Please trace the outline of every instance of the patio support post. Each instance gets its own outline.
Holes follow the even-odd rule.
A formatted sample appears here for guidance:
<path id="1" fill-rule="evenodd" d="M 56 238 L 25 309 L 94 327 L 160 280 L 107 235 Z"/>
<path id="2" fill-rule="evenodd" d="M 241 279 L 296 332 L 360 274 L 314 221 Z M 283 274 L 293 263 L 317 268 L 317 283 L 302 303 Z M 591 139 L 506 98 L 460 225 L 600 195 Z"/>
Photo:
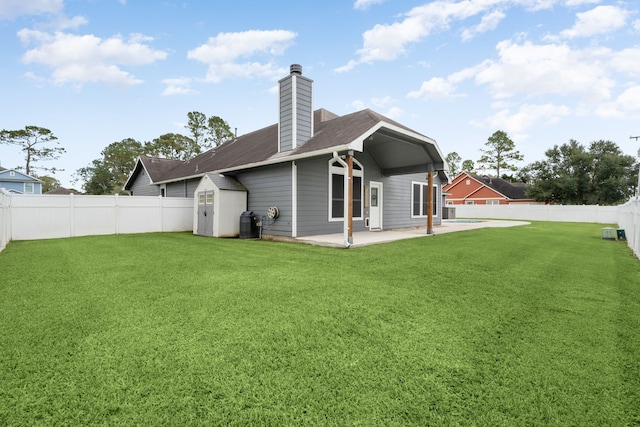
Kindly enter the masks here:
<path id="1" fill-rule="evenodd" d="M 348 231 L 347 238 L 347 242 L 349 246 L 353 244 L 353 151 L 349 151 L 346 156 L 345 161 L 346 159 L 348 173 L 347 178 L 348 185 L 347 198 L 347 225 Z"/>
<path id="2" fill-rule="evenodd" d="M 428 167 L 427 178 L 428 182 L 427 199 L 427 210 L 428 208 L 427 217 L 427 234 L 429 235 L 433 234 L 433 201 L 434 203 L 433 196 L 433 165 L 430 164 Z"/>

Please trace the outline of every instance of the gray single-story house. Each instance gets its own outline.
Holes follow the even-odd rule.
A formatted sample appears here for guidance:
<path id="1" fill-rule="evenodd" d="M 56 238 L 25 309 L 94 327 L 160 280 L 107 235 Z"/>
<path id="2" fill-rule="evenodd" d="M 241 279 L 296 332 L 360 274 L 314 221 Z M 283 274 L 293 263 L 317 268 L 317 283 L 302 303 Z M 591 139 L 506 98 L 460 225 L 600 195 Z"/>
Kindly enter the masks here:
<path id="1" fill-rule="evenodd" d="M 428 178 L 431 174 L 433 200 L 431 218 L 433 225 L 439 225 L 442 215 L 442 186 L 448 182 L 444 157 L 436 141 L 369 109 L 341 116 L 324 109 L 312 110 L 313 81 L 303 76 L 299 65 L 293 64 L 290 75 L 280 80 L 279 123 L 238 137 L 187 161 L 166 160 L 140 156 L 124 188 L 133 195 L 162 195 L 168 197 L 192 197 L 205 174 L 211 173 L 230 178 L 247 190 L 247 211 L 252 211 L 261 220 L 263 235 L 294 237 L 347 232 L 366 231 L 426 226 L 428 215 Z M 214 214 L 225 215 L 222 204 Z"/>

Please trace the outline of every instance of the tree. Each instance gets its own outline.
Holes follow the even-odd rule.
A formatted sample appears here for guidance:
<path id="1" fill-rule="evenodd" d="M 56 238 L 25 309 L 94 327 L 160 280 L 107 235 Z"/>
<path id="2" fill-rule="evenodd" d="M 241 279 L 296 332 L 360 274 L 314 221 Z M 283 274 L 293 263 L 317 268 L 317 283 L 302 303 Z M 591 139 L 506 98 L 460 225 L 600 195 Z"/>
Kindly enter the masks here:
<path id="1" fill-rule="evenodd" d="M 48 129 L 35 126 L 27 126 L 23 129 L 13 130 L 4 130 L 0 131 L 0 144 L 18 145 L 25 154 L 25 171 L 27 175 L 31 175 L 34 169 L 46 170 L 55 173 L 55 167 L 51 168 L 39 167 L 32 166 L 32 163 L 54 160 L 58 159 L 61 154 L 65 153 L 65 149 L 59 146 L 58 138 Z M 44 146 L 51 143 L 54 146 Z"/>
<path id="2" fill-rule="evenodd" d="M 594 204 L 609 205 L 619 203 L 633 195 L 638 169 L 638 165 L 632 156 L 624 155 L 616 144 L 610 141 L 596 141 L 591 143 L 588 150 L 574 139 L 560 146 L 555 146 L 545 152 L 546 160 L 536 162 L 524 168 L 522 174 L 528 180 L 527 195 L 538 201 L 567 204 Z"/>
<path id="3" fill-rule="evenodd" d="M 199 147 L 203 147 L 206 146 L 206 138 L 208 130 L 207 125 L 207 119 L 206 115 L 200 112 L 195 111 L 187 113 L 188 121 L 187 125 L 185 127 L 191 132 L 191 137 L 196 145 Z"/>
<path id="4" fill-rule="evenodd" d="M 221 118 L 217 116 L 213 116 L 208 119 L 207 124 L 207 143 L 215 147 L 216 147 L 234 138 L 234 134 L 232 132 L 228 123 Z"/>
<path id="5" fill-rule="evenodd" d="M 46 193 L 47 192 L 61 187 L 61 183 L 56 178 L 49 176 L 40 176 L 36 178 L 44 182 L 43 183 L 42 193 Z"/>
<path id="6" fill-rule="evenodd" d="M 475 165 L 473 161 L 471 160 L 466 160 L 462 162 L 461 170 L 462 172 L 475 173 Z"/>
<path id="7" fill-rule="evenodd" d="M 189 129 L 191 138 L 198 149 L 196 154 L 200 153 L 203 149 L 207 150 L 220 145 L 225 142 L 234 138 L 233 134 L 228 123 L 218 116 L 207 117 L 206 115 L 200 112 L 195 111 L 187 113 L 188 122 L 185 128 Z"/>
<path id="8" fill-rule="evenodd" d="M 101 151 L 102 159 L 97 159 L 92 161 L 91 165 L 77 170 L 76 175 L 84 181 L 83 188 L 87 194 L 126 194 L 123 190 L 124 185 L 135 165 L 136 160 L 139 155 L 145 154 L 145 148 L 143 144 L 131 138 L 127 138 L 109 145 Z"/>
<path id="9" fill-rule="evenodd" d="M 200 153 L 200 147 L 196 145 L 194 140 L 184 135 L 171 133 L 162 135 L 149 143 L 145 143 L 145 151 L 148 155 L 170 159 L 185 160 L 189 159 Z"/>
<path id="10" fill-rule="evenodd" d="M 449 170 L 454 178 L 456 176 L 460 173 L 460 163 L 462 159 L 458 153 L 454 151 L 447 154 L 445 160 L 449 167 Z"/>
<path id="11" fill-rule="evenodd" d="M 489 148 L 480 150 L 483 154 L 478 161 L 483 169 L 492 169 L 496 170 L 496 176 L 501 177 L 500 173 L 501 169 L 516 171 L 517 167 L 510 162 L 523 160 L 523 155 L 515 149 L 515 144 L 504 131 L 499 130 L 489 137 L 485 145 Z"/>

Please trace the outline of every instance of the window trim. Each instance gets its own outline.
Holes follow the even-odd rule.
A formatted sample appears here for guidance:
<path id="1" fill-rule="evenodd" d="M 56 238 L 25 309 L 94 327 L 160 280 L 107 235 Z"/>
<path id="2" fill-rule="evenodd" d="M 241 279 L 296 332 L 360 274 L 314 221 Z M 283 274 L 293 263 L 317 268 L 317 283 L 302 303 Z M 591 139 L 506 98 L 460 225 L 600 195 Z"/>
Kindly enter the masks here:
<path id="1" fill-rule="evenodd" d="M 31 182 L 24 182 L 24 194 L 35 194 L 35 183 Z M 27 190 L 27 186 L 30 186 L 30 191 Z"/>
<path id="2" fill-rule="evenodd" d="M 340 217 L 333 217 L 333 212 L 332 208 L 333 202 L 333 175 L 347 176 L 347 167 L 343 159 L 332 157 L 328 163 L 328 222 L 342 222 L 345 220 L 344 215 Z M 353 157 L 353 162 L 354 166 L 353 171 L 353 177 L 357 177 L 360 178 L 360 208 L 359 217 L 354 210 L 353 214 L 353 221 L 362 221 L 364 218 L 364 166 L 357 160 Z M 337 163 L 341 165 L 340 167 L 333 165 Z M 344 177 L 343 179 L 343 186 L 344 184 Z"/>
<path id="3" fill-rule="evenodd" d="M 421 189 L 428 186 L 428 182 L 412 181 L 410 190 L 411 196 L 410 194 L 411 200 L 410 208 L 411 218 L 413 219 L 424 218 L 428 217 L 426 212 L 422 212 L 422 208 L 426 202 L 423 198 L 424 191 Z M 414 186 L 419 184 L 421 188 L 420 195 L 420 199 L 421 214 L 417 215 L 414 214 Z M 437 218 L 438 217 L 437 212 L 439 212 L 438 195 L 438 185 L 434 183 L 432 186 L 432 191 L 435 191 L 433 202 L 435 212 L 432 217 Z"/>

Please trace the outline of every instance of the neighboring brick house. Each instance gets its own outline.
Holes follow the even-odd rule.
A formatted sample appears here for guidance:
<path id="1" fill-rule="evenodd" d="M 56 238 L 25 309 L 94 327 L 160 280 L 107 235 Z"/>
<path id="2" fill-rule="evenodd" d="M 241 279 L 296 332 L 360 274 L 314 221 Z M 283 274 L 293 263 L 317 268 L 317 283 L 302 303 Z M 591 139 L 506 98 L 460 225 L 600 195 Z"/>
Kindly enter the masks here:
<path id="1" fill-rule="evenodd" d="M 513 183 L 500 178 L 486 176 L 463 172 L 454 178 L 452 182 L 443 187 L 443 192 L 447 192 L 446 201 L 446 205 L 454 205 L 465 204 L 469 205 L 478 204 L 502 204 L 525 203 L 536 203 L 535 200 L 526 197 L 526 187 L 524 183 Z"/>

